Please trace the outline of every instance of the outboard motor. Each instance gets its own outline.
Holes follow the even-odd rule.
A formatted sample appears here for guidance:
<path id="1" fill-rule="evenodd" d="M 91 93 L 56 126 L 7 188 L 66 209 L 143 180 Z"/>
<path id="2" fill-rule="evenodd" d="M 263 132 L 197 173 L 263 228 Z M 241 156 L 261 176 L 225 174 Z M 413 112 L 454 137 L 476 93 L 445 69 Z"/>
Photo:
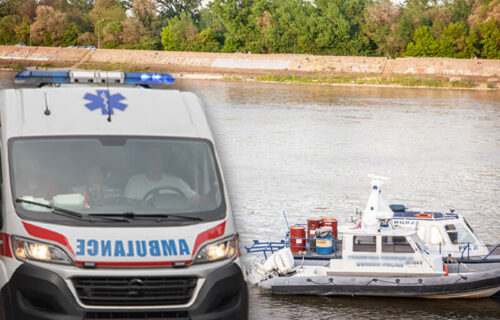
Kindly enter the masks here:
<path id="1" fill-rule="evenodd" d="M 274 253 L 267 259 L 265 263 L 256 263 L 249 271 L 247 277 L 248 282 L 252 284 L 256 284 L 271 277 L 274 274 L 279 276 L 289 274 L 293 269 L 295 264 L 293 254 L 290 248 L 284 248 Z"/>

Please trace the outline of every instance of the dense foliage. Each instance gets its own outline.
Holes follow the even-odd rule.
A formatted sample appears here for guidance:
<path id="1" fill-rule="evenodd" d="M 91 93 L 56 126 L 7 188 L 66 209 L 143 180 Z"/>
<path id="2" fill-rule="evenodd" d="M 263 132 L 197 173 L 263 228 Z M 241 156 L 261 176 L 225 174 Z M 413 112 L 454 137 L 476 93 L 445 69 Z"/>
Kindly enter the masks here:
<path id="1" fill-rule="evenodd" d="M 326 55 L 376 55 L 467 58 L 476 57 L 500 59 L 500 0 L 408 0 L 401 4 L 387 0 L 214 0 L 207 3 L 201 0 L 0 0 L 0 44 L 13 44 L 20 43 L 49 46 L 97 46 L 105 48 L 158 49 L 181 51 L 276 53 L 308 53 Z"/>

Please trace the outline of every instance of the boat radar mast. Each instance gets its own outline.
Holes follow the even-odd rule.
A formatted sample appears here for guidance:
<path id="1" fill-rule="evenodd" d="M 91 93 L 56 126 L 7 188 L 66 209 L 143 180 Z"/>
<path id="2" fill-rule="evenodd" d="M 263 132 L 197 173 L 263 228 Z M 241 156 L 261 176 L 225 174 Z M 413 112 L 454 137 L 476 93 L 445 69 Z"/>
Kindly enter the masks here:
<path id="1" fill-rule="evenodd" d="M 387 224 L 389 220 L 393 218 L 394 213 L 384 199 L 381 194 L 381 186 L 383 185 L 384 181 L 389 179 L 389 178 L 373 175 L 368 176 L 373 179 L 371 183 L 372 187 L 368 202 L 365 208 L 362 213 L 362 223 L 363 227 L 378 227 L 380 223 Z"/>

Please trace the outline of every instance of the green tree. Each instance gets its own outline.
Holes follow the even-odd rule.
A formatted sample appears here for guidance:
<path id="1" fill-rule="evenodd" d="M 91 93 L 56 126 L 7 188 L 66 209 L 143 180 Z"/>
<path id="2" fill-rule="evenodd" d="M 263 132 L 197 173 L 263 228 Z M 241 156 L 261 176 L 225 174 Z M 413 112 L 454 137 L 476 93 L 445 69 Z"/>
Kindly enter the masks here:
<path id="1" fill-rule="evenodd" d="M 15 36 L 16 32 L 16 28 L 19 23 L 19 17 L 16 15 L 7 15 L 9 16 L 5 16 L 0 19 L 0 44 L 12 44 L 16 41 Z"/>
<path id="2" fill-rule="evenodd" d="M 197 37 L 199 30 L 195 24 L 190 14 L 185 12 L 178 17 L 174 17 L 168 20 L 168 26 L 162 29 L 161 36 L 164 50 L 173 51 L 186 51 L 193 50 Z"/>
<path id="3" fill-rule="evenodd" d="M 103 36 L 101 45 L 108 49 L 117 48 L 118 48 L 121 43 L 122 29 L 122 27 L 120 21 L 114 20 L 110 20 L 112 21 L 107 21 L 107 22 L 103 28 Z"/>
<path id="4" fill-rule="evenodd" d="M 132 7 L 132 11 L 135 17 L 139 19 L 142 24 L 146 29 L 151 31 L 153 30 L 157 20 L 156 9 L 156 1 L 152 0 L 133 0 Z"/>
<path id="5" fill-rule="evenodd" d="M 468 58 L 478 57 L 480 53 L 479 44 L 479 38 L 475 29 L 471 28 L 468 35 L 466 39 L 466 45 L 464 49 L 464 56 Z"/>
<path id="6" fill-rule="evenodd" d="M 208 28 L 203 30 L 196 35 L 196 41 L 193 45 L 193 50 L 195 51 L 210 52 L 214 52 L 218 51 L 219 44 L 216 39 L 215 33 L 212 31 L 210 27 Z"/>
<path id="7" fill-rule="evenodd" d="M 479 23 L 479 28 L 480 26 L 482 40 L 479 42 L 482 46 L 481 55 L 483 58 L 492 59 L 500 59 L 500 33 L 499 22 L 492 20 L 490 20 L 486 23 Z"/>
<path id="8" fill-rule="evenodd" d="M 198 9 L 201 4 L 201 0 L 157 0 L 160 15 L 164 18 L 168 19 L 176 16 L 180 16 L 183 13 L 189 13 L 192 17 L 197 18 L 199 13 Z"/>
<path id="9" fill-rule="evenodd" d="M 114 21 L 118 21 L 120 22 L 126 20 L 126 11 L 124 5 L 118 0 L 97 0 L 94 7 L 90 13 L 93 20 L 94 24 L 102 20 Z"/>
<path id="10" fill-rule="evenodd" d="M 28 45 L 29 44 L 30 30 L 29 20 L 26 16 L 21 23 L 16 25 L 15 30 L 15 42 L 20 43 L 24 43 Z"/>
<path id="11" fill-rule="evenodd" d="M 466 41 L 467 33 L 467 27 L 460 22 L 455 23 L 450 23 L 446 28 L 445 27 L 440 35 L 439 44 L 438 56 L 442 57 L 446 57 L 465 58 L 466 56 L 464 50 L 467 45 Z"/>
<path id="12" fill-rule="evenodd" d="M 76 46 L 78 43 L 78 39 L 80 32 L 77 25 L 73 22 L 68 25 L 64 30 L 62 34 L 61 45 L 64 46 Z"/>
<path id="13" fill-rule="evenodd" d="M 36 11 L 37 15 L 35 22 L 31 26 L 32 43 L 46 46 L 57 45 L 62 38 L 63 32 L 67 24 L 66 16 L 63 12 L 56 10 L 49 6 L 38 6 Z"/>
<path id="14" fill-rule="evenodd" d="M 398 38 L 399 20 L 401 13 L 397 5 L 396 5 L 389 0 L 385 0 L 380 2 L 376 2 L 368 6 L 364 12 L 365 24 L 362 26 L 365 33 L 376 45 L 376 52 L 380 55 L 384 55 L 389 54 L 394 56 L 400 52 L 408 44 L 406 43 L 401 47 L 401 42 Z M 411 35 L 410 33 L 409 39 L 411 39 Z"/>
<path id="15" fill-rule="evenodd" d="M 460 22 L 464 24 L 466 23 L 468 18 L 471 13 L 472 7 L 474 1 L 466 0 L 454 0 L 451 2 L 450 9 L 452 14 L 452 18 L 454 22 Z"/>
<path id="16" fill-rule="evenodd" d="M 222 52 L 234 52 L 240 50 L 245 50 L 248 38 L 249 40 L 254 31 L 250 22 L 249 19 L 251 12 L 252 0 L 214 0 L 210 5 L 211 10 L 213 11 L 222 22 L 225 29 L 226 29 L 224 46 L 222 48 Z"/>
<path id="17" fill-rule="evenodd" d="M 404 56 L 427 57 L 433 57 L 438 55 L 439 49 L 439 43 L 430 32 L 430 28 L 427 26 L 423 26 L 415 31 L 413 38 L 413 42 L 409 43 L 405 52 Z"/>

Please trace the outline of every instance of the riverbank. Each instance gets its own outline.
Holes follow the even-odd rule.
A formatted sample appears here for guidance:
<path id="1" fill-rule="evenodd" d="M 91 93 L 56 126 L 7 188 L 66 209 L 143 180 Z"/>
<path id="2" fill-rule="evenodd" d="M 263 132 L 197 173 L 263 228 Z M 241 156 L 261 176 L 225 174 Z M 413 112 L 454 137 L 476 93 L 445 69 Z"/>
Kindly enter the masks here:
<path id="1" fill-rule="evenodd" d="M 263 81 L 297 83 L 357 85 L 372 85 L 418 87 L 461 88 L 494 89 L 500 88 L 500 60 L 432 58 L 406 58 L 388 59 L 380 57 L 350 57 L 285 54 L 273 54 L 269 55 L 257 54 L 182 52 L 105 49 L 92 50 L 77 48 L 32 47 L 0 46 L 0 67 L 18 69 L 29 67 L 48 68 L 67 68 L 136 71 L 147 71 L 168 72 L 176 74 L 178 78 L 216 79 L 235 81 Z"/>

